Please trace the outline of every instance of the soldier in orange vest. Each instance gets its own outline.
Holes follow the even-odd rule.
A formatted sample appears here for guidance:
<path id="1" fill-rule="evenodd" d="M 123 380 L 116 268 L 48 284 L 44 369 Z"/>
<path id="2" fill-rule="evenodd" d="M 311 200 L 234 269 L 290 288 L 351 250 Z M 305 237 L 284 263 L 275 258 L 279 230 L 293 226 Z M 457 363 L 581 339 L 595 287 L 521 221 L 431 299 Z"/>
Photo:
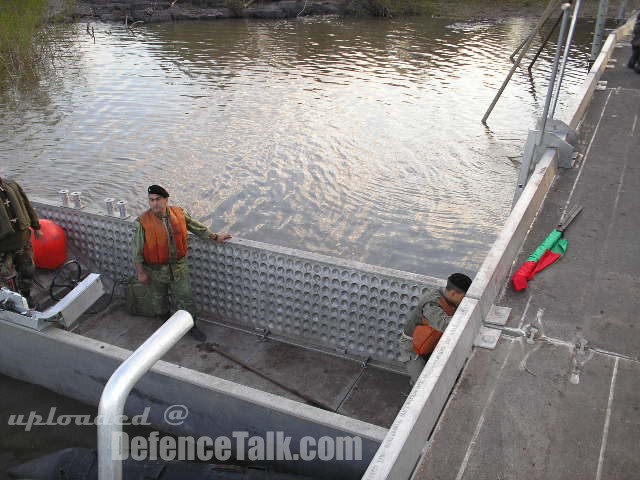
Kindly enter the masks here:
<path id="1" fill-rule="evenodd" d="M 188 231 L 203 239 L 208 239 L 215 242 L 225 242 L 232 237 L 227 233 L 213 233 L 203 224 L 195 220 L 182 208 L 169 205 L 169 193 L 160 185 L 152 185 L 147 188 L 150 208 L 137 219 L 134 241 L 134 262 L 139 283 L 147 286 L 144 296 L 138 301 L 144 303 L 138 313 L 150 316 L 165 316 L 169 314 L 169 300 L 171 298 L 174 308 L 188 311 L 195 317 L 186 258 L 188 249 Z M 190 332 L 199 341 L 207 340 L 205 334 L 194 326 Z"/>
<path id="2" fill-rule="evenodd" d="M 429 357 L 433 351 L 448 325 L 458 306 L 464 297 L 471 283 L 471 278 L 461 273 L 454 273 L 448 277 L 446 287 L 440 290 L 428 291 L 419 301 L 417 306 L 410 313 L 405 322 L 400 341 L 401 359 L 406 366 L 411 385 L 416 382 Z"/>

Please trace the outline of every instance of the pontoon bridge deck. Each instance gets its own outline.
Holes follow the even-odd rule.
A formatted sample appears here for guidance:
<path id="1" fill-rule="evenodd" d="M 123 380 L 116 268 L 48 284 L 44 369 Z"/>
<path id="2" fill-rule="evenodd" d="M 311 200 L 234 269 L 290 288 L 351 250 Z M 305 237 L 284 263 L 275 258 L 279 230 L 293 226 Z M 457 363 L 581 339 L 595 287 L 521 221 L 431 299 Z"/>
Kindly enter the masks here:
<path id="1" fill-rule="evenodd" d="M 227 325 L 219 319 L 215 320 L 209 316 L 199 316 L 198 326 L 207 336 L 206 342 L 199 342 L 187 335 L 163 358 L 168 362 L 340 414 L 387 428 L 391 425 L 410 389 L 408 377 L 401 373 L 367 364 L 362 360 L 333 354 L 317 349 L 272 339 L 260 332 Z M 126 311 L 123 299 L 116 299 L 103 312 L 83 315 L 73 333 L 133 351 L 162 324 L 164 320 L 131 315 Z"/>

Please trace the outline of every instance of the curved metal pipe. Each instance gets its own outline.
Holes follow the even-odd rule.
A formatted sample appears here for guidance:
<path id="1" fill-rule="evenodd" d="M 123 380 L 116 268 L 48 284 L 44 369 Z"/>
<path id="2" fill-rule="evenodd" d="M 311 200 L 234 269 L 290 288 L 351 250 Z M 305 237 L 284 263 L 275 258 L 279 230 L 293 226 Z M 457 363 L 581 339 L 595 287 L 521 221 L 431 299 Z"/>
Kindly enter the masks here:
<path id="1" fill-rule="evenodd" d="M 173 315 L 119 366 L 106 384 L 101 397 L 98 409 L 98 414 L 100 421 L 98 425 L 98 472 L 100 480 L 121 480 L 123 451 L 122 438 L 122 417 L 126 400 L 134 385 L 153 365 L 193 327 L 194 323 L 192 315 L 183 310 L 179 310 Z"/>

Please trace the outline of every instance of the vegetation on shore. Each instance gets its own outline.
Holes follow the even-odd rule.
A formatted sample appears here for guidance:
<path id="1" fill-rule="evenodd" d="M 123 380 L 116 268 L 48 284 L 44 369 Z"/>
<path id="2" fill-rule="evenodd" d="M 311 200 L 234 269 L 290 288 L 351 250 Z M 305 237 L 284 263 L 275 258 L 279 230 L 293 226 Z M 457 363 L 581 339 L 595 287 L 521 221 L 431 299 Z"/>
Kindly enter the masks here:
<path id="1" fill-rule="evenodd" d="M 336 4 L 343 13 L 348 16 L 373 16 L 392 17 L 410 15 L 429 15 L 455 17 L 465 17 L 481 15 L 486 12 L 487 16 L 491 16 L 506 8 L 510 12 L 516 12 L 520 9 L 544 7 L 549 0 L 409 0 L 328 0 L 332 3 Z M 201 8 L 214 8 L 222 6 L 228 7 L 238 16 L 243 16 L 247 7 L 267 3 L 277 3 L 277 0 L 177 0 L 178 5 L 188 4 Z M 311 0 L 305 3 L 312 4 Z"/>
<path id="2" fill-rule="evenodd" d="M 38 79 L 41 73 L 53 66 L 57 42 L 56 29 L 51 22 L 55 23 L 56 18 L 51 18 L 49 11 L 49 0 L 2 0 L 0 7 L 0 88 L 12 87 L 19 88 L 23 85 L 27 85 Z M 73 1 L 65 0 L 60 3 L 59 14 L 64 15 L 73 8 Z"/>
<path id="3" fill-rule="evenodd" d="M 415 0 L 346 0 L 347 14 L 360 15 L 358 14 L 389 17 L 409 15 L 429 15 L 453 18 L 467 18 L 481 16 L 491 17 L 504 14 L 502 12 L 513 13 L 544 8 L 548 0 Z"/>

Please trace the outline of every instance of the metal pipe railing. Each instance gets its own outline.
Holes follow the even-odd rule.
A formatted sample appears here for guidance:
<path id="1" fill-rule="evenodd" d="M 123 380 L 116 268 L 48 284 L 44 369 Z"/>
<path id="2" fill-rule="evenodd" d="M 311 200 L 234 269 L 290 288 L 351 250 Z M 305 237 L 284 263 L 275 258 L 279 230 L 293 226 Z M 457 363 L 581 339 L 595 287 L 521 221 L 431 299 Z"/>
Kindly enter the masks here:
<path id="1" fill-rule="evenodd" d="M 122 417 L 126 400 L 133 387 L 142 376 L 174 345 L 194 326 L 192 315 L 183 310 L 179 310 L 173 315 L 119 366 L 106 384 L 101 397 L 98 409 L 98 414 L 100 421 L 98 427 L 98 468 L 99 480 L 121 480 L 123 451 L 122 438 Z"/>
<path id="2" fill-rule="evenodd" d="M 553 97 L 552 104 L 549 116 L 554 119 L 555 112 L 566 68 L 576 26 L 580 11 L 582 0 L 577 0 L 573 11 L 571 23 L 567 37 L 563 59 L 561 65 L 561 69 L 554 96 Z"/>
<path id="3" fill-rule="evenodd" d="M 552 27 L 547 33 L 541 44 L 535 54 L 528 67 L 527 67 L 529 71 L 531 71 L 535 63 L 544 49 L 551 37 L 563 18 L 561 13 L 556 20 L 556 21 Z"/>
<path id="4" fill-rule="evenodd" d="M 596 21 L 591 53 L 590 60 L 591 64 L 596 60 L 601 50 L 604 36 L 605 30 L 606 19 L 608 11 L 608 0 L 600 0 L 599 5 Z"/>
<path id="5" fill-rule="evenodd" d="M 538 32 L 540 32 L 550 17 L 557 6 L 560 2 L 560 0 L 552 0 L 548 4 L 533 31 L 518 45 L 509 58 L 513 61 L 515 57 L 518 53 L 526 44 L 529 39 L 535 36 Z"/>
<path id="6" fill-rule="evenodd" d="M 538 24 L 533 32 L 526 39 L 522 48 L 519 47 L 520 53 L 518 57 L 515 61 L 510 70 L 483 117 L 481 121 L 484 125 L 487 125 L 487 120 L 502 94 L 506 88 L 513 75 L 531 46 L 536 34 L 549 17 L 559 2 L 558 0 L 551 0 Z"/>
<path id="7" fill-rule="evenodd" d="M 565 40 L 565 36 L 568 23 L 568 11 L 570 7 L 570 3 L 566 3 L 561 6 L 563 13 L 558 42 L 550 77 L 549 84 L 542 116 L 542 123 L 540 128 L 539 141 L 535 143 L 537 147 L 542 143 L 544 136 L 548 119 L 550 105 L 552 96 L 556 82 L 556 78 L 558 71 L 559 60 Z"/>
<path id="8" fill-rule="evenodd" d="M 554 89 L 558 67 L 567 28 L 568 24 L 568 11 L 570 7 L 570 3 L 565 3 L 561 5 L 562 13 L 562 19 L 557 47 L 553 63 L 542 116 L 540 120 L 539 130 L 535 135 L 535 140 L 531 135 L 527 143 L 521 165 L 519 171 L 517 185 L 514 194 L 513 205 L 515 205 L 528 181 L 534 162 L 534 158 L 538 149 L 544 142 L 546 128 L 551 100 Z M 532 144 L 529 140 L 533 140 Z"/>

